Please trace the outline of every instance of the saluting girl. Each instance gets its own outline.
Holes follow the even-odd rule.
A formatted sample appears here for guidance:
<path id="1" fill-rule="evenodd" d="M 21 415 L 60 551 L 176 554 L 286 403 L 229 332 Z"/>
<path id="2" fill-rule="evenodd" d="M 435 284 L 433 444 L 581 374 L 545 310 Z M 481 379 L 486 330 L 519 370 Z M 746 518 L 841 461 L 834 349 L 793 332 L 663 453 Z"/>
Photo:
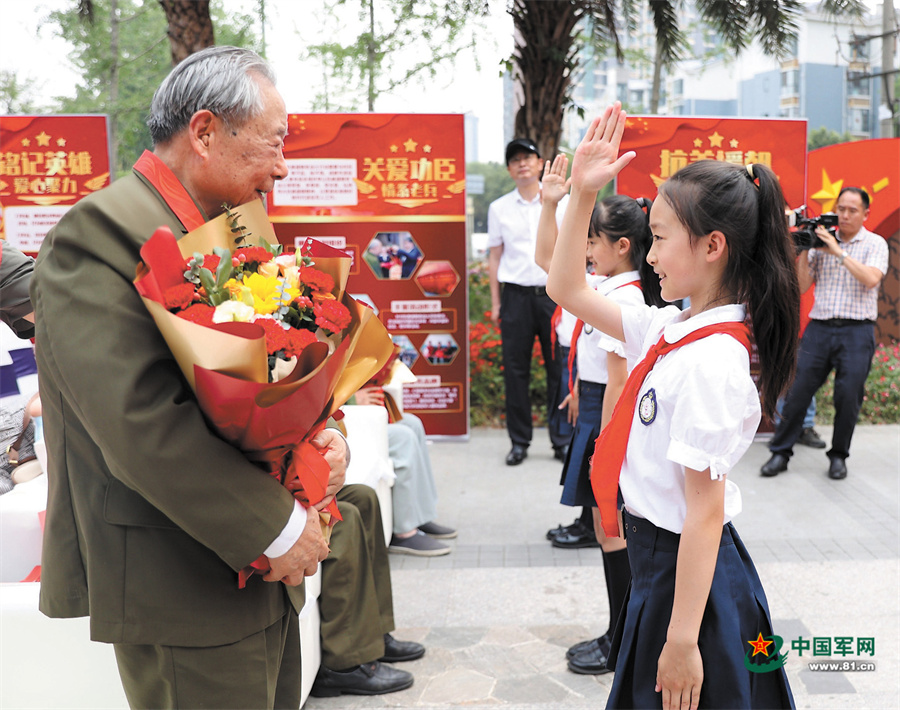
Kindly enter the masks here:
<path id="1" fill-rule="evenodd" d="M 633 577 L 626 606 L 615 635 L 610 660 L 616 671 L 607 706 L 611 708 L 741 708 L 793 707 L 793 698 L 776 649 L 765 646 L 774 670 L 759 674 L 748 669 L 752 641 L 773 637 L 767 601 L 756 570 L 731 521 L 741 508 L 739 490 L 726 476 L 751 444 L 763 409 L 769 414 L 791 378 L 797 341 L 799 296 L 780 185 L 769 168 L 704 161 L 687 165 L 662 185 L 649 217 L 654 242 L 647 258 L 658 276 L 664 300 L 690 299 L 690 309 L 621 306 L 587 286 L 580 274 L 587 229 L 597 193 L 634 157 L 634 152 L 618 155 L 626 117 L 618 102 L 591 124 L 574 157 L 571 195 L 549 271 L 548 291 L 554 300 L 580 318 L 626 344 L 626 352 L 639 356 L 609 424 L 598 439 L 591 478 L 605 533 L 612 537 L 620 534 L 616 513 L 618 489 L 624 502 L 622 520 Z M 761 370 L 759 393 L 750 377 L 749 315 L 757 344 Z"/>

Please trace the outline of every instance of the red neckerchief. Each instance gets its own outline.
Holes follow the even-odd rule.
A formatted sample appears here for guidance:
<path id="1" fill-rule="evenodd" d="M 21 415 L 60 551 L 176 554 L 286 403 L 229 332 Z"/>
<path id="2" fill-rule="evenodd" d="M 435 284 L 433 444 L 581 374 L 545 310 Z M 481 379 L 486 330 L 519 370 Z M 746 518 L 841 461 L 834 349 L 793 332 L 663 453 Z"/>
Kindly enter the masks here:
<path id="1" fill-rule="evenodd" d="M 648 374 L 660 357 L 682 346 L 717 333 L 727 334 L 735 338 L 751 352 L 749 327 L 744 323 L 726 322 L 713 324 L 699 328 L 673 343 L 667 343 L 663 335 L 631 372 L 609 422 L 596 439 L 594 453 L 591 462 L 590 478 L 594 496 L 600 511 L 602 526 L 607 537 L 619 537 L 617 510 L 618 481 L 625 455 L 639 392 Z"/>
<path id="2" fill-rule="evenodd" d="M 185 188 L 172 171 L 155 154 L 145 150 L 132 168 L 146 178 L 163 198 L 166 203 L 187 230 L 191 231 L 203 225 L 206 221 L 202 214 Z"/>

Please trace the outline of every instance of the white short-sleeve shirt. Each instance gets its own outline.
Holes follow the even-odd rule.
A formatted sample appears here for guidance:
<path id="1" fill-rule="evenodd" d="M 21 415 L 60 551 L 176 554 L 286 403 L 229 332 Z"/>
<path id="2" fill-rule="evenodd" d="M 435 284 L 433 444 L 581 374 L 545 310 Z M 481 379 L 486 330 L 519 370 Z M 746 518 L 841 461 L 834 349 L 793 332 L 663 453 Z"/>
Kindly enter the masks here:
<path id="1" fill-rule="evenodd" d="M 577 319 L 574 315 L 564 309 L 561 309 L 561 316 L 556 328 L 557 343 L 563 347 L 570 347 L 572 336 Z"/>
<path id="2" fill-rule="evenodd" d="M 626 358 L 624 342 L 613 339 L 586 323 L 579 338 L 577 350 L 578 374 L 580 380 L 604 384 L 608 383 L 608 375 L 607 354 L 610 352 Z M 601 294 L 609 297 L 621 305 L 640 305 L 644 303 L 643 295 L 639 286 L 632 283 L 641 279 L 638 271 L 631 271 L 611 277 L 589 276 L 587 282 Z"/>
<path id="3" fill-rule="evenodd" d="M 758 391 L 750 375 L 749 355 L 745 347 L 729 334 L 715 334 L 680 347 L 659 359 L 640 389 L 620 480 L 620 486 L 626 508 L 632 513 L 674 533 L 681 533 L 686 515 L 685 468 L 701 471 L 709 468 L 712 479 L 724 478 L 750 446 L 760 421 L 761 411 Z M 745 306 L 733 304 L 708 310 L 693 317 L 675 308 L 640 307 L 623 309 L 623 324 L 627 352 L 637 352 L 639 361 L 663 334 L 668 342 L 673 342 L 701 327 L 716 323 L 745 321 Z M 740 491 L 734 481 L 726 480 L 723 525 L 741 511 Z"/>
<path id="4" fill-rule="evenodd" d="M 490 203 L 488 215 L 488 248 L 503 246 L 498 271 L 498 281 L 502 283 L 510 283 L 522 286 L 546 286 L 547 274 L 534 261 L 537 230 L 542 207 L 540 193 L 531 201 L 525 200 L 517 189 Z M 561 224 L 569 198 L 567 194 L 558 204 L 556 213 L 557 225 Z"/>

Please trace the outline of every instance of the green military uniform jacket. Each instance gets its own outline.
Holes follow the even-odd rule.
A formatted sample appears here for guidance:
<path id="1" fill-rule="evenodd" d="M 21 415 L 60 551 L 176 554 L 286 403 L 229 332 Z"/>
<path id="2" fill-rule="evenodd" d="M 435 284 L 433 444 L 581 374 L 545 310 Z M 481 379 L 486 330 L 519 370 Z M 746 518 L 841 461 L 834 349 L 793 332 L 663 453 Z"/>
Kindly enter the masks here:
<path id="1" fill-rule="evenodd" d="M 178 237 L 185 230 L 158 193 L 136 173 L 77 203 L 48 234 L 37 260 L 32 295 L 37 321 L 36 352 L 49 464 L 49 496 L 42 559 L 41 610 L 50 617 L 91 616 L 91 637 L 96 641 L 204 647 L 232 643 L 271 625 L 286 612 L 288 601 L 284 585 L 252 577 L 244 590 L 237 589 L 237 571 L 257 558 L 284 528 L 293 507 L 292 495 L 209 429 L 189 388 L 133 285 L 140 247 L 160 225 L 168 225 Z M 298 611 L 303 603 L 302 586 L 290 592 Z"/>

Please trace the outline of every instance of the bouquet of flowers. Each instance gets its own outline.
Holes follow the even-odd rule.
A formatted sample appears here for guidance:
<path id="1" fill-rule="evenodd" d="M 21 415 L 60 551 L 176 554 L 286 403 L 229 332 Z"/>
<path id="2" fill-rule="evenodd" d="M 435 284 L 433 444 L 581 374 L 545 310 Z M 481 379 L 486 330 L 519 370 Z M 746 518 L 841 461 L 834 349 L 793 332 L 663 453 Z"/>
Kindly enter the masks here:
<path id="1" fill-rule="evenodd" d="M 311 240 L 293 255 L 281 253 L 262 203 L 256 200 L 231 210 L 176 241 L 169 228 L 159 228 L 143 246 L 135 285 L 194 393 L 205 416 L 217 432 L 272 475 L 306 505 L 315 505 L 325 497 L 330 468 L 321 453 L 308 442 L 348 398 L 389 360 L 393 347 L 389 335 L 371 310 L 344 292 L 351 262 L 347 255 Z M 269 563 L 263 555 L 238 576 L 241 588 L 253 571 L 267 572 Z M 334 501 L 321 515 L 325 535 L 339 515 Z"/>

